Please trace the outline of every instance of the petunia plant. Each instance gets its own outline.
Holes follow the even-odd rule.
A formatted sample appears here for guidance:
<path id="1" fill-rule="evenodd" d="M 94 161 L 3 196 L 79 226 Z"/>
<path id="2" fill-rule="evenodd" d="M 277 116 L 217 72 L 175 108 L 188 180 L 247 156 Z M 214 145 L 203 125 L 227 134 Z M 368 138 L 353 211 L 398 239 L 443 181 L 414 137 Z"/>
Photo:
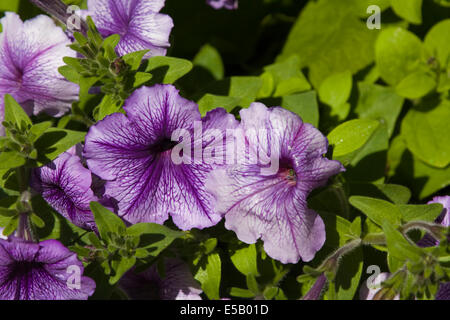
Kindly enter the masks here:
<path id="1" fill-rule="evenodd" d="M 234 299 L 299 300 L 339 299 L 450 300 L 450 143 L 448 134 L 450 119 L 450 20 L 443 13 L 447 1 L 428 2 L 372 1 L 381 11 L 381 28 L 369 28 L 369 1 L 351 0 L 286 1 L 270 0 L 201 0 L 192 2 L 172 0 L 18 0 L 0 4 L 0 236 L 0 299 L 13 300 L 97 299 L 164 300 Z"/>

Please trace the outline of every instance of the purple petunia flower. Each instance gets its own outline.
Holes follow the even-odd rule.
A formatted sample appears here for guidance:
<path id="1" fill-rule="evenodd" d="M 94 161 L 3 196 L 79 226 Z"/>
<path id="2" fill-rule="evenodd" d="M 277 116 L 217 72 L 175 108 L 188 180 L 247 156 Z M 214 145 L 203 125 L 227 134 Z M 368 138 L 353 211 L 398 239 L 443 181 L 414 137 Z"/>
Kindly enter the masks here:
<path id="1" fill-rule="evenodd" d="M 173 22 L 170 16 L 159 13 L 165 3 L 165 0 L 88 0 L 88 9 L 85 15 L 90 15 L 95 23 L 100 33 L 105 37 L 115 34 L 119 34 L 121 38 L 116 50 L 117 54 L 121 56 L 132 52 L 149 49 L 151 51 L 145 55 L 148 57 L 165 55 L 168 47 L 170 46 L 169 39 L 170 32 L 173 27 Z"/>
<path id="2" fill-rule="evenodd" d="M 65 152 L 52 162 L 43 167 L 34 170 L 32 178 L 32 185 L 35 190 L 40 193 L 45 200 L 58 212 L 73 223 L 79 227 L 92 230 L 96 230 L 94 218 L 89 205 L 91 201 L 99 201 L 91 189 L 92 179 L 91 172 L 82 165 L 80 158 L 76 154 Z M 73 152 L 74 148 L 68 151 Z"/>
<path id="3" fill-rule="evenodd" d="M 300 258 L 304 261 L 310 261 L 325 242 L 325 230 L 323 221 L 315 212 L 307 207 L 307 197 L 310 191 L 325 184 L 329 177 L 342 171 L 344 167 L 337 161 L 331 161 L 323 157 L 328 147 L 327 139 L 311 125 L 302 122 L 301 118 L 289 111 L 278 107 L 269 109 L 261 103 L 254 103 L 248 109 L 240 110 L 241 128 L 245 137 L 245 148 L 250 151 L 243 156 L 262 152 L 279 162 L 279 169 L 273 172 L 263 173 L 263 164 L 246 164 L 246 159 L 238 160 L 238 164 L 213 171 L 206 184 L 207 188 L 215 197 L 215 209 L 221 214 L 225 215 L 227 229 L 234 231 L 240 240 L 246 243 L 255 243 L 259 237 L 264 241 L 264 248 L 268 255 L 284 263 L 297 263 Z"/>
<path id="4" fill-rule="evenodd" d="M 127 272 L 121 279 L 119 283 L 120 288 L 128 295 L 130 299 L 137 300 L 201 300 L 200 294 L 202 293 L 200 286 L 193 277 L 188 266 L 183 261 L 173 258 L 164 260 L 165 268 L 164 266 L 164 277 L 160 276 L 155 265 L 152 266 L 145 271 L 138 274 L 133 269 Z"/>
<path id="5" fill-rule="evenodd" d="M 124 109 L 127 115 L 120 113 L 113 114 L 91 127 L 86 137 L 84 153 L 89 169 L 105 181 L 105 195 L 116 200 L 119 216 L 131 223 L 147 222 L 162 223 L 167 220 L 170 215 L 177 226 L 184 230 L 209 227 L 218 223 L 222 216 L 211 209 L 212 196 L 204 191 L 204 183 L 207 174 L 217 166 L 206 161 L 184 161 L 178 164 L 173 159 L 173 154 L 178 143 L 171 140 L 174 134 L 184 131 L 192 134 L 180 144 L 192 145 L 194 150 L 203 150 L 215 144 L 213 140 L 203 141 L 203 136 L 195 135 L 195 126 L 201 126 L 206 131 L 216 129 L 220 132 L 227 128 L 237 127 L 238 123 L 232 115 L 227 114 L 225 110 L 219 109 L 209 112 L 203 120 L 196 104 L 181 97 L 173 85 L 157 85 L 138 89 L 125 102 Z M 217 145 L 216 152 L 221 154 L 222 140 Z M 189 156 L 183 152 L 183 158 Z M 189 147 L 187 153 L 191 152 L 192 148 Z"/>
<path id="6" fill-rule="evenodd" d="M 92 295 L 95 289 L 95 283 L 92 279 L 82 276 L 84 268 L 82 264 L 77 258 L 76 254 L 70 251 L 57 240 L 47 240 L 40 243 L 33 243 L 14 238 L 9 240 L 0 240 L 0 300 L 85 300 Z"/>
<path id="7" fill-rule="evenodd" d="M 214 8 L 215 9 L 219 9 L 224 8 L 230 10 L 234 10 L 238 8 L 238 0 L 207 0 L 207 4 Z"/>
<path id="8" fill-rule="evenodd" d="M 75 57 L 75 52 L 66 46 L 71 43 L 63 30 L 55 25 L 52 19 L 44 15 L 40 15 L 23 23 L 17 14 L 7 11 L 5 15 L 0 21 L 4 30 L 0 35 L 0 121 L 4 120 L 4 94 L 11 94 L 24 108 L 28 114 L 37 114 L 44 111 L 54 116 L 61 116 L 71 108 L 71 104 L 78 96 L 78 85 L 67 81 L 58 71 L 59 67 L 64 65 L 63 56 Z M 2 133 L 4 128 L 0 125 Z"/>

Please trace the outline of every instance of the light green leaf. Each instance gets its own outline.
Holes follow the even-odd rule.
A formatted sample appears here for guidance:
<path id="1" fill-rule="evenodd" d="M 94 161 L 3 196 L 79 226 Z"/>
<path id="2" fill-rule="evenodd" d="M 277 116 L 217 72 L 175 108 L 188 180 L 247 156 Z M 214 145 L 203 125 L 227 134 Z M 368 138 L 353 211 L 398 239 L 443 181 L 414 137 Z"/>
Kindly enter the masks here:
<path id="1" fill-rule="evenodd" d="M 202 289 L 209 299 L 217 300 L 221 298 L 219 293 L 220 289 L 221 275 L 221 261 L 220 257 L 218 253 L 212 253 L 205 257 L 206 260 L 204 265 L 200 262 L 198 269 L 194 277 L 197 280 L 201 283 Z"/>
<path id="2" fill-rule="evenodd" d="M 128 64 L 131 68 L 131 70 L 136 71 L 140 66 L 142 62 L 142 60 L 146 53 L 147 53 L 151 50 L 140 50 L 142 51 L 137 51 L 129 53 L 123 56 L 122 57 L 123 61 Z"/>
<path id="3" fill-rule="evenodd" d="M 355 119 L 343 123 L 330 132 L 328 136 L 329 143 L 334 147 L 333 152 L 333 158 L 336 159 L 351 154 L 364 146 L 379 125 L 378 121 L 366 119 Z"/>
<path id="4" fill-rule="evenodd" d="M 144 71 L 153 75 L 152 82 L 156 83 L 171 84 L 186 74 L 191 70 L 193 66 L 191 62 L 187 60 L 178 58 L 162 56 L 157 56 L 149 58 L 148 62 Z"/>
<path id="5" fill-rule="evenodd" d="M 43 135 L 46 130 L 52 126 L 52 122 L 50 121 L 46 121 L 44 122 L 38 123 L 33 125 L 30 130 L 30 133 L 34 135 L 34 138 L 30 141 L 34 142 L 41 136 Z"/>
<path id="6" fill-rule="evenodd" d="M 7 11 L 18 12 L 19 6 L 20 4 L 20 0 L 9 0 L 7 1 L 2 1 L 0 4 L 0 11 Z"/>
<path id="7" fill-rule="evenodd" d="M 66 151 L 76 144 L 82 142 L 86 134 L 85 132 L 81 132 L 69 130 L 53 128 L 48 128 L 40 138 L 35 141 L 35 148 L 39 151 L 38 165 L 44 165 L 48 162 L 54 160 L 57 156 Z"/>
<path id="8" fill-rule="evenodd" d="M 236 287 L 232 287 L 230 290 L 230 295 L 235 297 L 246 298 L 251 298 L 255 297 L 255 294 L 251 291 L 247 289 L 238 288 Z"/>
<path id="9" fill-rule="evenodd" d="M 420 248 L 419 248 L 408 242 L 404 236 L 392 225 L 388 221 L 384 221 L 382 225 L 384 233 L 385 233 L 388 250 L 390 255 L 400 260 L 408 260 L 417 262 L 421 260 L 422 256 Z"/>
<path id="10" fill-rule="evenodd" d="M 311 124 L 317 128 L 319 124 L 319 107 L 317 101 L 317 96 L 315 91 L 310 91 L 308 92 L 301 93 L 285 96 L 282 97 L 281 105 L 282 107 L 295 113 L 301 117 L 303 121 Z"/>
<path id="11" fill-rule="evenodd" d="M 436 82 L 433 77 L 422 71 L 417 71 L 410 74 L 403 79 L 398 84 L 395 89 L 398 94 L 403 97 L 411 99 L 417 99 L 422 97 L 426 95 L 433 90 L 436 86 Z"/>
<path id="12" fill-rule="evenodd" d="M 5 152 L 0 152 L 0 170 L 17 168 L 22 166 L 26 163 L 26 159 L 18 153 L 14 151 L 7 151 Z"/>
<path id="13" fill-rule="evenodd" d="M 4 98 L 4 121 L 14 123 L 17 127 L 21 128 L 22 126 L 22 122 L 23 122 L 27 125 L 32 125 L 32 123 L 30 119 L 26 113 L 23 109 L 15 100 L 11 95 L 7 94 L 6 94 Z"/>
<path id="14" fill-rule="evenodd" d="M 216 80 L 221 80 L 224 76 L 224 66 L 220 54 L 217 49 L 210 45 L 206 43 L 200 50 L 194 58 L 193 63 L 195 66 L 199 66 L 204 68 L 209 71 Z"/>
<path id="15" fill-rule="evenodd" d="M 265 67 L 264 70 L 272 75 L 274 81 L 275 91 L 273 95 L 274 97 L 278 97 L 287 95 L 298 92 L 306 91 L 311 89 L 310 85 L 300 69 L 300 62 L 298 56 L 294 55 L 282 62 L 276 63 Z"/>
<path id="16" fill-rule="evenodd" d="M 230 257 L 234 265 L 242 274 L 247 275 L 251 274 L 255 276 L 259 275 L 258 274 L 257 263 L 257 255 L 256 246 L 253 244 L 249 245 L 249 246 L 236 250 Z"/>
<path id="17" fill-rule="evenodd" d="M 412 221 L 417 221 L 421 220 L 422 221 L 433 222 L 439 216 L 442 211 L 442 204 L 433 203 L 432 204 L 420 205 L 398 205 L 402 216 L 402 220 L 407 222 Z"/>
<path id="18" fill-rule="evenodd" d="M 352 76 L 351 72 L 347 70 L 343 72 L 333 74 L 326 78 L 321 84 L 319 90 L 319 97 L 322 102 L 332 107 L 332 113 L 334 112 L 333 108 L 336 108 L 344 104 L 349 99 L 352 87 Z"/>
<path id="19" fill-rule="evenodd" d="M 136 257 L 132 256 L 134 257 L 123 257 L 118 261 L 117 265 L 114 265 L 113 270 L 115 271 L 114 275 L 109 278 L 109 282 L 111 285 L 117 283 L 123 275 L 135 265 L 136 261 Z"/>
<path id="20" fill-rule="evenodd" d="M 430 165 L 440 168 L 444 168 L 450 164 L 450 137 L 449 133 L 450 127 L 450 101 L 444 101 L 436 107 L 432 107 L 432 101 L 426 101 L 420 106 L 415 108 L 411 108 L 405 117 L 402 122 L 401 133 L 405 140 L 408 149 L 421 160 Z"/>
<path id="21" fill-rule="evenodd" d="M 363 83 L 358 83 L 359 97 L 355 113 L 362 119 L 370 119 L 385 122 L 387 127 L 389 136 L 393 133 L 398 115 L 399 115 L 403 105 L 404 99 L 395 93 L 394 89 L 373 84 Z"/>
<path id="22" fill-rule="evenodd" d="M 376 61 L 379 72 L 384 81 L 391 85 L 396 85 L 407 76 L 418 68 L 422 55 L 423 46 L 419 38 L 414 34 L 400 27 L 384 29 L 379 36 L 376 43 Z"/>
<path id="23" fill-rule="evenodd" d="M 294 54 L 299 55 L 301 68 L 309 67 L 310 71 L 309 78 L 316 89 L 324 79 L 331 74 L 348 70 L 353 74 L 369 65 L 374 59 L 374 42 L 379 32 L 375 30 L 369 30 L 360 18 L 361 12 L 356 12 L 353 0 L 321 0 L 319 1 L 310 1 L 301 12 L 289 35 L 288 39 L 278 60 L 282 61 Z"/>
<path id="24" fill-rule="evenodd" d="M 391 5 L 395 13 L 406 20 L 412 23 L 417 24 L 422 24 L 422 0 L 391 0 Z"/>
<path id="25" fill-rule="evenodd" d="M 176 231 L 169 228 L 163 225 L 152 223 L 139 223 L 129 227 L 126 232 L 128 236 L 139 236 L 140 238 L 139 248 L 146 248 L 151 256 L 156 256 L 163 250 L 169 246 L 175 239 L 180 237 L 184 235 L 184 232 Z"/>
<path id="26" fill-rule="evenodd" d="M 237 97 L 224 96 L 220 96 L 211 94 L 205 94 L 198 102 L 200 112 L 202 116 L 205 116 L 207 112 L 217 108 L 224 108 L 227 112 L 231 112 L 234 108 L 240 104 L 241 98 Z"/>
<path id="27" fill-rule="evenodd" d="M 111 239 L 110 237 L 110 233 L 119 234 L 126 228 L 124 223 L 121 218 L 114 213 L 110 211 L 97 202 L 90 202 L 90 208 L 94 216 L 95 221 L 100 235 L 102 239 L 108 243 Z"/>
<path id="28" fill-rule="evenodd" d="M 94 109 L 94 117 L 96 121 L 99 121 L 103 119 L 108 115 L 121 111 L 122 102 L 118 100 L 112 95 L 105 95 L 102 100 L 100 104 Z"/>
<path id="29" fill-rule="evenodd" d="M 424 45 L 429 54 L 437 59 L 442 67 L 447 66 L 450 62 L 449 58 L 450 56 L 450 19 L 446 19 L 434 25 L 431 29 L 427 34 L 425 38 Z"/>
<path id="30" fill-rule="evenodd" d="M 389 176 L 394 176 L 401 179 L 410 186 L 415 195 L 419 198 L 422 199 L 431 195 L 437 191 L 444 188 L 450 184 L 450 165 L 442 169 L 431 166 L 420 160 L 407 150 L 403 137 L 399 135 L 392 140 L 388 153 L 388 166 L 390 169 Z"/>
<path id="31" fill-rule="evenodd" d="M 368 197 L 358 196 L 353 196 L 349 198 L 350 204 L 361 211 L 373 221 L 382 227 L 384 221 L 387 221 L 391 224 L 395 226 L 399 226 L 401 221 L 401 212 L 397 206 L 389 202 L 382 200 Z"/>

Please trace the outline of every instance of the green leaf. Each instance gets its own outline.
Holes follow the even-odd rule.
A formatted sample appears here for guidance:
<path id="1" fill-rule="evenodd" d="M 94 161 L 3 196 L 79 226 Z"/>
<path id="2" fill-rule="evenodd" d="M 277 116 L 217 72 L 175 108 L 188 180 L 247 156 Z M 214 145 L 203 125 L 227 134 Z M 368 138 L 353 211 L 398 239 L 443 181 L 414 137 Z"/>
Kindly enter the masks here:
<path id="1" fill-rule="evenodd" d="M 32 142 L 35 142 L 38 138 L 42 136 L 46 130 L 52 126 L 52 122 L 50 121 L 47 121 L 39 123 L 33 125 L 30 130 L 30 132 L 33 136 Z"/>
<path id="2" fill-rule="evenodd" d="M 378 121 L 367 119 L 355 119 L 343 123 L 331 131 L 328 136 L 329 143 L 334 147 L 333 152 L 333 158 L 337 159 L 341 157 L 349 155 L 363 147 L 367 142 L 379 125 Z"/>
<path id="3" fill-rule="evenodd" d="M 9 169 L 11 169 L 23 166 L 26 162 L 26 160 L 23 156 L 18 153 L 14 151 L 7 151 L 5 152 L 0 152 L 0 170 Z"/>
<path id="4" fill-rule="evenodd" d="M 121 218 L 114 213 L 110 211 L 97 202 L 90 202 L 90 208 L 94 216 L 95 221 L 100 235 L 103 240 L 109 243 L 111 239 L 110 233 L 117 234 L 122 234 L 120 233 L 126 229 L 125 225 Z"/>
<path id="5" fill-rule="evenodd" d="M 9 236 L 17 229 L 19 222 L 19 216 L 17 215 L 10 219 L 3 231 L 3 235 L 5 236 Z"/>
<path id="6" fill-rule="evenodd" d="M 375 198 L 382 198 L 385 200 L 391 201 L 395 204 L 407 204 L 411 197 L 411 191 L 407 188 L 403 186 L 399 185 L 391 184 L 367 183 L 361 183 L 358 182 L 354 183 L 350 183 L 351 193 L 353 195 L 358 195 L 367 196 Z"/>
<path id="7" fill-rule="evenodd" d="M 30 119 L 26 113 L 23 109 L 15 100 L 10 94 L 6 94 L 4 98 L 4 121 L 14 123 L 18 128 L 22 128 L 22 121 L 27 125 L 33 125 Z"/>
<path id="8" fill-rule="evenodd" d="M 202 116 L 205 116 L 207 112 L 213 110 L 217 108 L 224 108 L 227 112 L 231 112 L 234 108 L 240 104 L 241 98 L 237 97 L 224 96 L 220 96 L 209 94 L 205 94 L 198 102 L 200 112 Z"/>
<path id="9" fill-rule="evenodd" d="M 389 136 L 392 135 L 396 122 L 397 118 L 399 115 L 403 105 L 404 99 L 395 93 L 394 89 L 373 84 L 363 83 L 358 83 L 359 97 L 355 112 L 360 119 L 370 119 L 385 122 L 387 126 Z"/>
<path id="10" fill-rule="evenodd" d="M 246 298 L 251 298 L 255 297 L 255 294 L 251 291 L 247 289 L 238 288 L 236 287 L 232 287 L 230 290 L 230 295 L 235 297 Z"/>
<path id="11" fill-rule="evenodd" d="M 144 71 L 153 75 L 152 82 L 156 83 L 171 84 L 186 74 L 191 70 L 193 66 L 191 62 L 187 60 L 178 58 L 162 56 L 156 56 L 149 59 Z"/>
<path id="12" fill-rule="evenodd" d="M 387 245 L 390 256 L 391 255 L 395 258 L 402 260 L 410 260 L 416 262 L 420 261 L 422 258 L 422 254 L 421 249 L 414 245 L 408 242 L 404 236 L 392 225 L 388 221 L 384 221 L 382 225 L 386 238 Z"/>
<path id="13" fill-rule="evenodd" d="M 69 65 L 65 65 L 58 68 L 59 73 L 65 77 L 68 81 L 75 83 L 79 83 L 80 79 L 80 75 L 77 70 L 77 69 L 72 66 Z"/>
<path id="14" fill-rule="evenodd" d="M 83 141 L 86 134 L 85 132 L 81 132 L 63 129 L 53 128 L 49 128 L 36 141 L 34 146 L 39 151 L 38 163 L 40 166 L 44 165 L 48 162 L 54 160 L 57 156 L 71 148 L 73 146 Z"/>
<path id="15" fill-rule="evenodd" d="M 18 12 L 18 11 L 20 4 L 20 0 L 9 0 L 7 1 L 2 1 L 0 4 L 0 11 L 7 11 Z"/>
<path id="16" fill-rule="evenodd" d="M 395 226 L 399 226 L 401 222 L 401 212 L 397 206 L 389 202 L 383 200 L 360 196 L 353 196 L 349 198 L 350 204 L 361 211 L 367 216 L 374 222 L 381 226 L 382 226 L 384 221 L 387 221 L 391 224 Z"/>
<path id="17" fill-rule="evenodd" d="M 420 205 L 398 205 L 402 216 L 402 220 L 406 222 L 413 221 L 422 221 L 433 222 L 441 214 L 442 210 L 442 204 L 433 203 L 432 204 Z"/>
<path id="18" fill-rule="evenodd" d="M 422 97 L 426 95 L 433 90 L 436 86 L 436 82 L 433 77 L 422 71 L 417 71 L 412 73 L 407 76 L 402 80 L 398 84 L 395 89 L 398 94 L 403 97 L 411 99 L 417 99 Z"/>
<path id="19" fill-rule="evenodd" d="M 272 75 L 272 80 L 273 78 L 275 88 L 274 97 L 279 97 L 291 94 L 293 93 L 307 91 L 311 89 L 310 85 L 300 69 L 300 62 L 298 56 L 294 55 L 282 62 L 273 64 L 265 67 L 264 70 Z"/>
<path id="20" fill-rule="evenodd" d="M 246 277 L 246 283 L 249 290 L 256 294 L 260 293 L 259 286 L 254 275 L 252 274 L 248 274 Z"/>
<path id="21" fill-rule="evenodd" d="M 295 113 L 301 117 L 303 121 L 311 124 L 318 128 L 319 122 L 319 107 L 317 101 L 317 96 L 315 91 L 308 91 L 310 92 L 299 93 L 282 97 L 281 105 L 282 107 Z"/>
<path id="22" fill-rule="evenodd" d="M 420 108 L 411 108 L 405 117 L 402 122 L 401 132 L 404 139 L 409 150 L 421 160 L 430 165 L 440 168 L 444 168 L 450 164 L 450 139 L 449 130 L 450 108 L 450 101 L 444 101 L 436 107 L 434 107 L 426 102 Z"/>
<path id="23" fill-rule="evenodd" d="M 121 111 L 122 103 L 122 102 L 117 99 L 112 95 L 105 95 L 102 100 L 100 104 L 98 105 L 94 111 L 94 117 L 96 121 L 99 121 L 103 119 L 108 115 Z"/>
<path id="24" fill-rule="evenodd" d="M 128 236 L 140 236 L 140 241 L 138 247 L 147 249 L 150 255 L 155 256 L 159 255 L 159 253 L 170 245 L 175 239 L 180 237 L 184 235 L 184 232 L 176 231 L 169 228 L 163 225 L 152 223 L 139 223 L 129 227 L 126 232 Z"/>
<path id="25" fill-rule="evenodd" d="M 444 188 L 450 184 L 450 165 L 442 169 L 431 166 L 422 161 L 412 154 L 406 147 L 403 137 L 399 135 L 392 142 L 388 152 L 388 166 L 390 169 L 389 176 L 393 176 L 397 179 L 400 179 L 409 185 L 416 196 L 421 199 L 431 195 L 437 191 Z"/>
<path id="26" fill-rule="evenodd" d="M 205 93 L 209 93 L 214 95 L 234 97 L 235 98 L 239 98 L 239 106 L 246 108 L 253 102 L 254 102 L 257 96 L 262 85 L 262 80 L 260 77 L 246 76 L 236 76 L 217 81 L 203 89 Z"/>
<path id="27" fill-rule="evenodd" d="M 136 261 L 136 257 L 121 257 L 121 258 L 118 262 L 118 264 L 113 267 L 114 272 L 115 271 L 114 275 L 110 277 L 109 282 L 111 285 L 117 283 L 123 275 L 135 265 Z"/>
<path id="28" fill-rule="evenodd" d="M 143 72 L 137 72 L 135 75 L 135 79 L 133 84 L 133 88 L 137 88 L 144 84 L 152 79 L 152 74 Z"/>
<path id="29" fill-rule="evenodd" d="M 140 50 L 142 51 L 137 51 L 129 53 L 123 56 L 122 57 L 123 61 L 129 65 L 131 70 L 134 71 L 138 70 L 138 69 L 141 64 L 143 58 L 148 51 L 149 53 L 149 50 Z"/>
<path id="30" fill-rule="evenodd" d="M 250 274 L 255 276 L 259 275 L 257 267 L 257 253 L 255 243 L 248 246 L 237 250 L 232 254 L 230 256 L 231 260 L 236 268 L 244 275 L 250 275 Z"/>
<path id="31" fill-rule="evenodd" d="M 309 67 L 310 72 L 309 77 L 313 85 L 317 88 L 323 80 L 331 74 L 349 70 L 353 74 L 372 63 L 374 56 L 374 42 L 379 32 L 375 30 L 369 30 L 360 18 L 360 13 L 355 12 L 353 1 L 319 0 L 321 1 L 310 1 L 302 10 L 296 22 L 290 32 L 288 39 L 278 60 L 281 61 L 296 53 L 300 59 L 300 68 Z"/>
<path id="32" fill-rule="evenodd" d="M 208 44 L 204 44 L 193 60 L 193 65 L 202 67 L 210 72 L 214 79 L 219 80 L 224 77 L 224 66 L 220 54 L 217 49 L 212 46 Z"/>
<path id="33" fill-rule="evenodd" d="M 358 247 L 349 254 L 344 256 L 341 263 L 335 279 L 335 298 L 338 300 L 352 300 L 356 294 L 360 281 L 363 269 L 363 251 L 361 247 Z"/>
<path id="34" fill-rule="evenodd" d="M 409 22 L 416 24 L 422 24 L 422 0 L 391 0 L 391 5 L 395 13 Z"/>
<path id="35" fill-rule="evenodd" d="M 402 28 L 401 27 L 384 29 L 379 36 L 376 43 L 376 61 L 379 72 L 384 81 L 391 85 L 396 85 L 407 76 L 418 68 L 421 60 L 423 47 L 419 38 L 414 34 Z"/>
<path id="36" fill-rule="evenodd" d="M 441 67 L 449 66 L 450 62 L 449 58 L 450 54 L 450 19 L 446 19 L 434 25 L 431 29 L 427 34 L 424 41 L 424 45 L 426 49 L 431 56 L 436 58 L 439 62 Z"/>
<path id="37" fill-rule="evenodd" d="M 219 293 L 220 289 L 221 275 L 221 261 L 220 257 L 218 253 L 212 253 L 205 257 L 204 264 L 201 258 L 196 272 L 194 278 L 200 282 L 202 287 L 203 292 L 207 295 L 209 299 L 217 300 L 221 298 Z"/>
<path id="38" fill-rule="evenodd" d="M 340 108 L 347 102 L 348 98 L 349 99 L 352 87 L 352 75 L 350 71 L 343 71 L 345 72 L 336 73 L 331 75 L 324 80 L 321 84 L 319 90 L 319 97 L 322 102 L 328 105 L 332 108 L 331 115 L 337 115 L 341 119 L 345 119 L 347 116 L 350 109 L 349 108 L 345 109 Z"/>

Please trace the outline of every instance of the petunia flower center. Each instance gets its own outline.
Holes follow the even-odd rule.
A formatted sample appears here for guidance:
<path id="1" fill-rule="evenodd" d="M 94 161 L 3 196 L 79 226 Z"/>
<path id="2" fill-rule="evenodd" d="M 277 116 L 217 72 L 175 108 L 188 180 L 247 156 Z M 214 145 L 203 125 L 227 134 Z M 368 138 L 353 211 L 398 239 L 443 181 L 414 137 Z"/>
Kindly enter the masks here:
<path id="1" fill-rule="evenodd" d="M 288 185 L 295 186 L 297 182 L 297 175 L 295 170 L 293 166 L 290 161 L 282 160 L 281 160 L 280 164 L 280 168 L 278 174 L 278 175 L 288 183 Z"/>
<path id="2" fill-rule="evenodd" d="M 152 145 L 150 146 L 149 151 L 153 154 L 158 154 L 163 153 L 170 150 L 174 148 L 178 143 L 177 141 L 173 141 L 169 138 L 165 138 L 167 137 L 161 139 Z"/>

